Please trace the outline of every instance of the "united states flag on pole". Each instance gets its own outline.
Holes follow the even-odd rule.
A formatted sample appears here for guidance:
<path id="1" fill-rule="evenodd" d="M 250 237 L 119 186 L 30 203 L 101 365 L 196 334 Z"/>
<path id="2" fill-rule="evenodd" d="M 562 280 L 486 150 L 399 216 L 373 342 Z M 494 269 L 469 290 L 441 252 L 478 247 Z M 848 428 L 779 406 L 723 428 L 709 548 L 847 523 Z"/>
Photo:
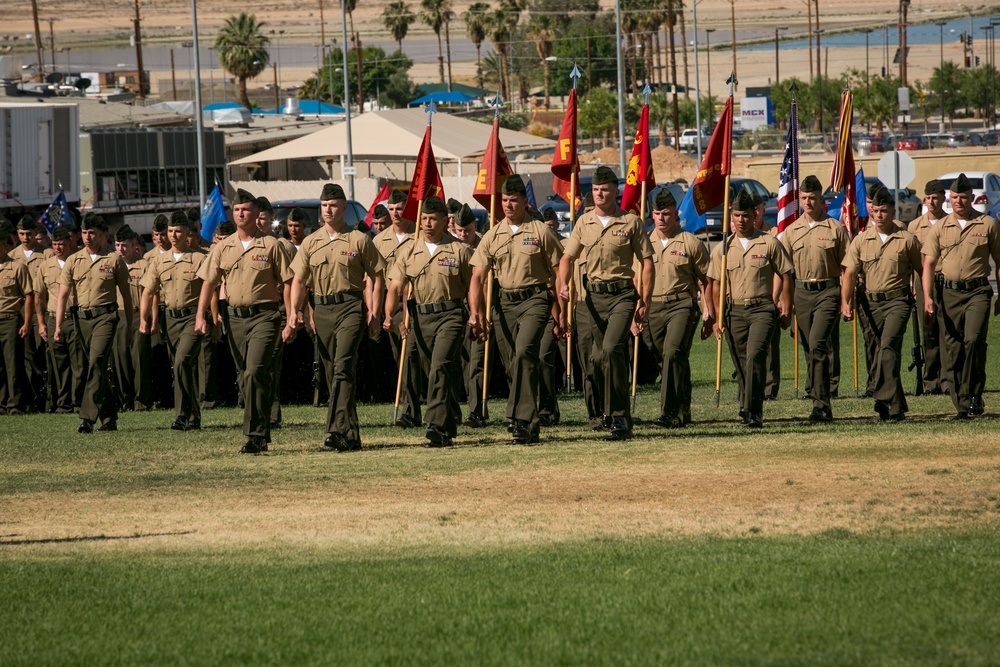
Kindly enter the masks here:
<path id="1" fill-rule="evenodd" d="M 791 104 L 788 132 L 783 160 L 780 170 L 777 209 L 777 223 L 778 233 L 783 232 L 786 227 L 796 220 L 799 215 L 798 204 L 799 192 L 798 187 L 799 165 L 799 156 L 797 136 L 797 106 L 794 99 Z"/>

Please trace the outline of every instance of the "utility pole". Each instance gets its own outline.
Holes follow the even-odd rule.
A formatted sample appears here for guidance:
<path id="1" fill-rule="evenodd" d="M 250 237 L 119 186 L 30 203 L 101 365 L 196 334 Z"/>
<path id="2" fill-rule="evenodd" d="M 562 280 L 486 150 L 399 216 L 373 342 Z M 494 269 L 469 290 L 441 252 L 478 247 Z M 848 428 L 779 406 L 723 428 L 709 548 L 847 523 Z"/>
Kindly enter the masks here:
<path id="1" fill-rule="evenodd" d="M 736 79 L 737 67 L 737 48 L 736 43 L 735 20 L 735 0 L 730 0 L 731 10 L 731 22 L 732 44 L 733 72 L 733 78 Z"/>
<path id="2" fill-rule="evenodd" d="M 136 59 L 137 75 L 139 86 L 139 92 L 138 99 L 143 99 L 148 92 L 145 85 L 144 69 L 141 39 L 140 16 L 140 11 L 139 0 L 134 0 L 134 8 L 135 12 L 134 23 L 134 37 L 136 52 Z"/>
<path id="3" fill-rule="evenodd" d="M 586 45 L 587 67 L 587 87 L 588 93 L 592 88 L 592 73 L 591 50 L 591 40 L 589 34 L 586 38 Z"/>
<path id="4" fill-rule="evenodd" d="M 900 72 L 901 86 L 905 88 L 908 84 L 907 59 L 907 17 L 909 4 L 909 0 L 900 0 L 899 9 L 899 15 L 900 19 L 899 26 Z"/>
<path id="5" fill-rule="evenodd" d="M 172 97 L 173 101 L 177 101 L 176 75 L 175 71 L 174 50 L 171 48 L 169 52 L 170 56 L 171 79 L 172 85 Z"/>
<path id="6" fill-rule="evenodd" d="M 805 0 L 808 14 L 807 21 L 808 45 L 809 51 L 810 81 L 812 80 L 814 76 L 812 55 L 813 53 L 813 40 L 812 17 L 812 0 Z"/>
<path id="7" fill-rule="evenodd" d="M 323 0 L 319 0 L 320 26 L 321 34 L 321 38 L 320 43 L 324 45 L 324 49 L 326 44 L 325 35 L 325 26 L 324 13 Z"/>
<path id="8" fill-rule="evenodd" d="M 354 35 L 356 46 L 356 54 L 358 85 L 358 114 L 363 113 L 364 98 L 362 58 L 362 47 L 359 33 L 355 31 Z"/>
<path id="9" fill-rule="evenodd" d="M 277 64 L 272 62 L 273 75 L 274 83 L 274 94 L 275 114 L 280 113 L 280 91 L 278 85 Z"/>
<path id="10" fill-rule="evenodd" d="M 816 73 L 817 77 L 823 77 L 821 65 L 820 23 L 819 0 L 815 0 L 815 22 L 816 44 Z"/>
<path id="11" fill-rule="evenodd" d="M 39 21 L 37 0 L 31 0 L 32 11 L 34 26 L 34 39 L 36 50 L 36 54 L 38 67 L 36 77 L 36 81 L 40 82 L 44 80 L 44 65 L 42 51 L 41 35 Z"/>
<path id="12" fill-rule="evenodd" d="M 53 23 L 59 19 L 49 18 L 47 20 L 49 24 L 49 45 L 51 57 L 52 71 L 56 72 L 56 59 L 54 41 L 54 34 Z"/>
<path id="13" fill-rule="evenodd" d="M 674 146 L 679 149 L 679 110 L 677 94 L 677 73 L 674 34 L 675 11 L 673 1 L 668 4 L 668 17 L 667 21 L 670 26 L 668 47 L 670 55 L 672 93 L 672 110 L 673 114 L 672 118 L 674 141 Z M 646 100 L 648 104 L 648 93 Z"/>

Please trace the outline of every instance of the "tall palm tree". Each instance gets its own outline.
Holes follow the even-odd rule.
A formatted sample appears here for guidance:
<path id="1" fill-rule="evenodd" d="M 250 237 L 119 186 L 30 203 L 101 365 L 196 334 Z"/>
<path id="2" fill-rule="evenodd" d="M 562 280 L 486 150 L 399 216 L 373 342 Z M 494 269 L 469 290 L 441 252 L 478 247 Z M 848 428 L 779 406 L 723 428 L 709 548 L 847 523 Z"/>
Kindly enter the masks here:
<path id="1" fill-rule="evenodd" d="M 444 58 L 441 37 L 441 30 L 453 15 L 450 8 L 450 0 L 422 0 L 421 5 L 422 9 L 421 16 L 422 21 L 434 30 L 437 39 L 439 55 L 439 73 L 441 83 L 446 83 L 445 73 Z"/>
<path id="2" fill-rule="evenodd" d="M 534 43 L 543 67 L 544 93 L 544 102 L 546 110 L 550 108 L 550 62 L 548 58 L 552 55 L 554 32 L 553 28 L 554 21 L 551 15 L 539 13 L 539 14 L 532 13 L 528 22 L 527 31 Z"/>
<path id="3" fill-rule="evenodd" d="M 486 24 L 486 30 L 500 58 L 500 77 L 501 99 L 510 100 L 510 70 L 508 64 L 510 32 L 504 12 L 500 9 L 489 14 L 489 19 Z"/>
<path id="4" fill-rule="evenodd" d="M 221 67 L 237 79 L 237 94 L 242 105 L 250 111 L 252 107 L 247 95 L 247 79 L 257 77 L 269 64 L 269 54 L 266 47 L 269 43 L 268 37 L 263 32 L 265 22 L 258 23 L 255 15 L 243 12 L 237 16 L 229 16 L 217 35 L 214 46 L 218 53 L 218 60 Z"/>
<path id="5" fill-rule="evenodd" d="M 497 21 L 503 23 L 505 27 L 505 39 L 507 42 L 507 51 L 509 56 L 512 49 L 512 42 L 521 14 L 525 7 L 525 0 L 501 0 L 499 9 L 496 14 Z M 505 62 L 506 66 L 506 77 L 508 85 L 508 95 L 512 94 L 512 71 L 511 58 L 508 56 Z"/>
<path id="6" fill-rule="evenodd" d="M 688 61 L 688 53 L 686 43 L 686 30 L 684 6 L 683 0 L 673 0 L 675 3 L 675 15 L 679 20 L 679 32 L 682 42 L 682 62 L 684 78 L 685 95 L 689 97 L 690 91 Z"/>
<path id="7" fill-rule="evenodd" d="M 416 20 L 416 16 L 412 13 L 409 5 L 401 0 L 396 0 L 388 5 L 384 10 L 382 15 L 384 27 L 392 34 L 393 38 L 397 43 L 399 51 L 402 51 L 402 41 L 406 36 L 410 25 Z"/>
<path id="8" fill-rule="evenodd" d="M 463 18 L 466 24 L 468 36 L 476 48 L 477 54 L 477 81 L 479 88 L 483 87 L 483 79 L 481 61 L 481 46 L 486 37 L 487 32 L 488 14 L 491 8 L 486 3 L 480 2 L 476 2 L 471 5 L 463 15 Z"/>

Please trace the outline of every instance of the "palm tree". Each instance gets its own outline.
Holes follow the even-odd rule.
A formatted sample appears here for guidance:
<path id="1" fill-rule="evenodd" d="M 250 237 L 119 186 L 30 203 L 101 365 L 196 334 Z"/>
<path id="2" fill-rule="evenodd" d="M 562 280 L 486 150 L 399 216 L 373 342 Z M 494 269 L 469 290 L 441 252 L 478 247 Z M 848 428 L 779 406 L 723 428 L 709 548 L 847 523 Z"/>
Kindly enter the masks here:
<path id="1" fill-rule="evenodd" d="M 554 33 L 553 26 L 554 22 L 550 14 L 536 14 L 532 13 L 528 23 L 528 33 L 534 42 L 538 55 L 541 60 L 543 68 L 544 92 L 544 102 L 546 110 L 550 108 L 550 62 L 548 58 L 552 55 Z"/>
<path id="2" fill-rule="evenodd" d="M 416 20 L 416 16 L 412 14 L 409 5 L 401 0 L 396 0 L 388 5 L 383 12 L 382 16 L 384 25 L 388 31 L 392 34 L 393 38 L 397 43 L 399 51 L 402 51 L 402 41 L 407 34 L 409 26 Z"/>
<path id="3" fill-rule="evenodd" d="M 505 75 L 508 86 L 508 96 L 512 94 L 511 86 L 512 84 L 512 70 L 510 54 L 512 47 L 512 42 L 516 28 L 525 5 L 525 0 L 501 0 L 500 6 L 495 15 L 495 20 L 499 23 L 503 24 L 505 31 L 506 50 L 508 55 L 505 61 L 506 70 Z M 496 45 L 496 40 L 494 37 L 494 42 Z"/>
<path id="4" fill-rule="evenodd" d="M 218 53 L 218 60 L 221 67 L 237 79 L 237 91 L 240 102 L 247 110 L 252 110 L 252 106 L 248 98 L 246 85 L 247 79 L 257 77 L 269 64 L 269 54 L 265 47 L 269 44 L 269 38 L 263 34 L 264 22 L 258 23 L 255 15 L 243 12 L 237 16 L 229 16 L 217 35 L 214 46 Z"/>
<path id="5" fill-rule="evenodd" d="M 446 83 L 444 63 L 444 57 L 441 39 L 441 30 L 452 17 L 449 0 L 422 0 L 421 5 L 422 9 L 421 18 L 435 33 L 437 38 L 439 55 L 439 71 L 441 83 Z"/>
<path id="6" fill-rule="evenodd" d="M 483 88 L 483 81 L 481 61 L 481 46 L 486 37 L 487 32 L 488 14 L 490 7 L 486 3 L 476 2 L 470 6 L 463 15 L 467 28 L 467 34 L 470 40 L 475 45 L 477 53 L 477 65 L 478 87 Z"/>
<path id="7" fill-rule="evenodd" d="M 508 65 L 508 57 L 510 32 L 503 10 L 497 10 L 489 15 L 489 19 L 486 25 L 486 29 L 500 58 L 500 77 L 501 99 L 510 100 L 510 71 Z"/>

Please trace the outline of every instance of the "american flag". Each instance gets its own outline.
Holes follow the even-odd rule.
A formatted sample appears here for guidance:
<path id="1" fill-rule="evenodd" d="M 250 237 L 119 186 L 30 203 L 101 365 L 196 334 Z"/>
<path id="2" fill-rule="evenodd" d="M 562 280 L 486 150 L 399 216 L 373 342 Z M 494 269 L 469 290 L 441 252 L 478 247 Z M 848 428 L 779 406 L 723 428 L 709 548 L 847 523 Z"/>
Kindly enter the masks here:
<path id="1" fill-rule="evenodd" d="M 799 165 L 799 156 L 797 134 L 797 106 L 794 99 L 791 104 L 788 132 L 783 160 L 780 170 L 777 209 L 777 221 L 778 233 L 783 232 L 785 228 L 797 219 L 799 215 L 798 204 L 799 192 L 798 187 Z"/>

